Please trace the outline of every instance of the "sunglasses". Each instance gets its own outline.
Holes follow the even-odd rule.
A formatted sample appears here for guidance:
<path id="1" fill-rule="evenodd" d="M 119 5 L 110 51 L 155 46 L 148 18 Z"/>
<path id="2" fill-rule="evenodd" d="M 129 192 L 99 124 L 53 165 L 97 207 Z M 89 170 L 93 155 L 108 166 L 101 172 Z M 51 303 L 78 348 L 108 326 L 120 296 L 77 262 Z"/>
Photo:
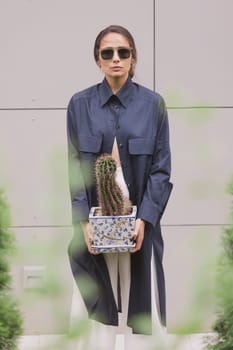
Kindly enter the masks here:
<path id="1" fill-rule="evenodd" d="M 128 59 L 130 57 L 132 50 L 131 48 L 124 47 L 120 47 L 115 49 L 113 48 L 107 48 L 100 50 L 100 54 L 102 59 L 104 60 L 108 60 L 112 59 L 114 55 L 114 51 L 117 51 L 119 59 Z"/>

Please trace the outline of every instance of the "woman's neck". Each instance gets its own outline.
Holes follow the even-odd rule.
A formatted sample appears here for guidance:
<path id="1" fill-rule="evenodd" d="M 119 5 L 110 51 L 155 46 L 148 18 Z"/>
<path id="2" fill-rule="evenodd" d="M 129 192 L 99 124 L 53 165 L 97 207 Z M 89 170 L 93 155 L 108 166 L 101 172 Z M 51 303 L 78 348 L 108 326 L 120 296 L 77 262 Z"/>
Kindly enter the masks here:
<path id="1" fill-rule="evenodd" d="M 112 78 L 106 77 L 106 81 L 107 80 L 110 87 L 114 95 L 115 94 L 122 88 L 122 87 L 126 82 L 128 78 L 128 76 L 124 77 L 118 77 Z"/>

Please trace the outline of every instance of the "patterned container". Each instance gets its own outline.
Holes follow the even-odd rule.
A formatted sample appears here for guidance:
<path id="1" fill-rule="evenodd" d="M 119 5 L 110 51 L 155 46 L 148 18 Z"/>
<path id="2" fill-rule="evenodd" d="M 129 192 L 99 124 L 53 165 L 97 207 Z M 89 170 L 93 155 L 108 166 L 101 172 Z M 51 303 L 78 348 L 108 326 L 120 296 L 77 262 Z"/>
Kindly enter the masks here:
<path id="1" fill-rule="evenodd" d="M 131 214 L 127 215 L 119 216 L 102 216 L 97 213 L 101 211 L 99 207 L 92 207 L 90 211 L 89 217 L 89 221 L 91 225 L 92 229 L 93 237 L 93 242 L 92 246 L 94 251 L 99 253 L 112 252 L 125 252 L 133 250 L 135 244 L 132 240 L 132 234 L 134 230 L 135 219 L 136 217 L 137 207 L 132 205 L 132 210 Z"/>

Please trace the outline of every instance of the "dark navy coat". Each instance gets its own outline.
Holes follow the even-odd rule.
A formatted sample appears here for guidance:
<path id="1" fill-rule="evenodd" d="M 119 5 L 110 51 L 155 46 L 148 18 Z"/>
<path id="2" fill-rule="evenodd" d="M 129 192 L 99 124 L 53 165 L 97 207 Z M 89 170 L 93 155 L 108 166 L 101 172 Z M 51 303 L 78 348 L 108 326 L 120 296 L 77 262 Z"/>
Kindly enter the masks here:
<path id="1" fill-rule="evenodd" d="M 144 241 L 141 250 L 131 255 L 131 282 L 128 315 L 128 325 L 133 328 L 134 333 L 151 333 L 150 326 L 147 331 L 139 329 L 134 321 L 136 316 L 147 315 L 150 323 L 151 319 L 151 263 L 152 249 L 154 250 L 155 264 L 158 286 L 161 322 L 165 325 L 166 321 L 165 290 L 164 272 L 162 264 L 163 252 L 163 240 L 161 234 L 160 221 L 172 189 L 172 185 L 169 181 L 170 177 L 171 163 L 169 140 L 169 130 L 167 112 L 163 98 L 158 94 L 134 82 L 129 78 L 125 84 L 114 96 L 106 80 L 101 83 L 75 94 L 71 99 L 68 106 L 67 119 L 68 145 L 70 184 L 74 230 L 74 236 L 69 246 L 69 255 L 72 271 L 85 303 L 90 317 L 106 324 L 113 325 L 118 325 L 118 308 L 115 301 L 106 264 L 103 255 L 91 255 L 86 248 L 79 224 L 80 220 L 87 220 L 91 206 L 97 206 L 97 200 L 94 175 L 94 166 L 97 156 L 103 153 L 111 153 L 115 136 L 116 136 L 125 181 L 127 185 L 132 203 L 138 207 L 137 217 L 141 218 L 146 221 Z M 87 293 L 84 281 L 89 281 L 93 293 Z"/>

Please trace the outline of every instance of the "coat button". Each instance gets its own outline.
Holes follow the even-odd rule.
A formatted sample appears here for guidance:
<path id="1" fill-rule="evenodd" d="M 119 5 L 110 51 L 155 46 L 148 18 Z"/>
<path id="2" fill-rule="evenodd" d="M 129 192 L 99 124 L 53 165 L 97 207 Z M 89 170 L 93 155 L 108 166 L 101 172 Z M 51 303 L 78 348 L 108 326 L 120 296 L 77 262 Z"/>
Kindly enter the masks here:
<path id="1" fill-rule="evenodd" d="M 123 146 L 122 142 L 121 144 L 120 142 L 119 147 L 122 148 Z"/>

